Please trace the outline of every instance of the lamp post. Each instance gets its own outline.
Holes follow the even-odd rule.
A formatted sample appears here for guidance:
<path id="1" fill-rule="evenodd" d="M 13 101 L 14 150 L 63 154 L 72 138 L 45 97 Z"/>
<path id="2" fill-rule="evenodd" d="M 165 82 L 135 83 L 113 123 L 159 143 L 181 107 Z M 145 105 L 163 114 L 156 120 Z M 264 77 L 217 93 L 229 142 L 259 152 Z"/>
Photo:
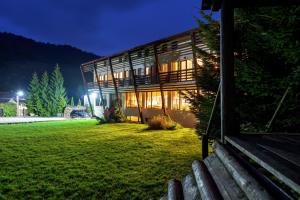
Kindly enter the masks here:
<path id="1" fill-rule="evenodd" d="M 19 103 L 19 97 L 23 96 L 24 94 L 24 92 L 20 90 L 16 93 L 17 108 L 17 117 L 21 116 L 20 115 L 20 111 L 19 106 L 20 108 Z"/>

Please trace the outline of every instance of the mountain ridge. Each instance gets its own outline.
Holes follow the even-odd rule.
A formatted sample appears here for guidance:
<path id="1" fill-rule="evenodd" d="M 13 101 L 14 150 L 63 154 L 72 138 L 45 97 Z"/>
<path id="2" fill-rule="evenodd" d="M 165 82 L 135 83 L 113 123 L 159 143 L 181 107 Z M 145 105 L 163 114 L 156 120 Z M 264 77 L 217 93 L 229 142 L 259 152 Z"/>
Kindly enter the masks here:
<path id="1" fill-rule="evenodd" d="M 75 97 L 79 97 L 83 95 L 84 91 L 83 91 L 81 74 L 79 68 L 82 63 L 87 62 L 100 57 L 100 56 L 82 50 L 73 46 L 64 44 L 54 44 L 46 42 L 42 42 L 22 36 L 7 32 L 0 32 L 0 91 L 15 91 L 19 89 L 26 90 L 29 82 L 33 73 L 36 72 L 40 74 L 46 71 L 50 74 L 53 70 L 57 63 L 60 67 L 65 80 L 65 84 L 67 91 L 68 97 L 74 96 Z"/>

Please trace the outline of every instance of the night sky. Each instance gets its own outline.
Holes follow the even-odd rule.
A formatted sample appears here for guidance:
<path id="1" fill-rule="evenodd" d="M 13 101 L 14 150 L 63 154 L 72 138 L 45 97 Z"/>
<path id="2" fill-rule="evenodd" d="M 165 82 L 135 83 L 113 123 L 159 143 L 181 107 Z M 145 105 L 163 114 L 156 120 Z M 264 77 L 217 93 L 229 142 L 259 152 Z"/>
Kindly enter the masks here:
<path id="1" fill-rule="evenodd" d="M 0 0 L 0 31 L 10 32 L 40 41 L 58 44 L 68 44 L 98 55 L 108 55 L 138 45 L 191 29 L 197 26 L 194 17 L 198 16 L 198 12 L 200 5 L 200 0 L 98 0 Z"/>

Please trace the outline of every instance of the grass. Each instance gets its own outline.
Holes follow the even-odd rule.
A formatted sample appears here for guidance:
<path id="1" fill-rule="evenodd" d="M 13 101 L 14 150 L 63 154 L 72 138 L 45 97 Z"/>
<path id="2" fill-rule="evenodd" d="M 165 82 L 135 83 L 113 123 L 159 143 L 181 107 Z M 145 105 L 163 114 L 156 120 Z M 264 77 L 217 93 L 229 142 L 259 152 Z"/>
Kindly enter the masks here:
<path id="1" fill-rule="evenodd" d="M 0 199 L 132 199 L 147 199 L 151 198 L 158 199 L 166 192 L 168 180 L 174 178 L 180 179 L 191 170 L 191 164 L 194 159 L 200 159 L 200 142 L 192 129 L 181 129 L 172 131 L 162 130 L 149 130 L 145 131 L 146 125 L 136 124 L 112 124 L 96 125 L 96 121 L 92 120 L 73 120 L 75 121 L 45 122 L 28 124 L 0 125 Z"/>

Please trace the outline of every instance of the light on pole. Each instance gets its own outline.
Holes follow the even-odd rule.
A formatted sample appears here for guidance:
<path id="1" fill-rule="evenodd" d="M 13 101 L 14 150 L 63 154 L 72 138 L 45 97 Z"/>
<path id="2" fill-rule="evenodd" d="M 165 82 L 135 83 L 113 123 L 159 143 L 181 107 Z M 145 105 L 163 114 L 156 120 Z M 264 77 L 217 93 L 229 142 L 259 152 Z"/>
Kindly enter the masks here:
<path id="1" fill-rule="evenodd" d="M 24 92 L 20 90 L 16 93 L 16 95 L 17 107 L 16 105 L 17 109 L 17 115 L 19 118 L 20 114 L 20 109 L 19 106 L 20 108 L 19 103 L 19 97 L 23 96 L 24 94 Z"/>

